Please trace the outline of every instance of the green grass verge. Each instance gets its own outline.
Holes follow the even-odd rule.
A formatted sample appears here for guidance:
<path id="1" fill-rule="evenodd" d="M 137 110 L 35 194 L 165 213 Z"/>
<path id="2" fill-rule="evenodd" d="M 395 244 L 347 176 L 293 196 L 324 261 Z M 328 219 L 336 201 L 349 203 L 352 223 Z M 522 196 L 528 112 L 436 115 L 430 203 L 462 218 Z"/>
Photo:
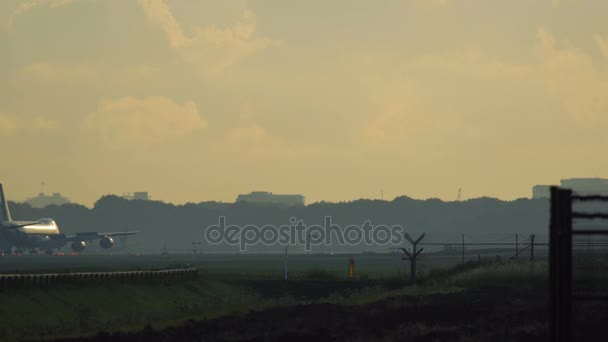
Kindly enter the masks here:
<path id="1" fill-rule="evenodd" d="M 260 273 L 257 277 L 238 273 L 226 274 L 202 273 L 198 280 L 167 285 L 121 284 L 58 285 L 45 289 L 19 289 L 0 292 L 0 340 L 44 339 L 95 334 L 100 331 L 110 332 L 140 330 L 146 326 L 157 328 L 180 324 L 191 319 L 204 319 L 245 313 L 249 311 L 296 304 L 331 303 L 342 305 L 358 305 L 400 296 L 420 296 L 450 293 L 481 286 L 542 286 L 546 284 L 547 263 L 513 262 L 514 263 L 480 265 L 468 264 L 449 269 L 435 270 L 423 277 L 418 286 L 405 286 L 406 274 L 388 274 L 371 278 L 361 274 L 352 280 L 345 280 L 344 275 L 315 269 L 292 274 L 288 283 L 283 282 L 274 274 Z M 296 294 L 309 291 L 317 291 L 316 297 L 303 299 Z"/>
<path id="2" fill-rule="evenodd" d="M 99 331 L 123 331 L 140 329 L 147 325 L 157 328 L 180 323 L 188 319 L 197 318 L 201 319 L 241 313 L 250 310 L 290 304 L 296 302 L 288 298 L 264 299 L 247 289 L 226 282 L 201 280 L 163 286 L 155 285 L 110 284 L 103 286 L 71 286 L 55 287 L 45 290 L 26 289 L 1 292 L 0 300 L 3 304 L 0 310 L 0 319 L 2 323 L 0 331 L 0 340 L 31 338 L 45 338 L 63 336 L 75 336 L 93 334 Z"/>

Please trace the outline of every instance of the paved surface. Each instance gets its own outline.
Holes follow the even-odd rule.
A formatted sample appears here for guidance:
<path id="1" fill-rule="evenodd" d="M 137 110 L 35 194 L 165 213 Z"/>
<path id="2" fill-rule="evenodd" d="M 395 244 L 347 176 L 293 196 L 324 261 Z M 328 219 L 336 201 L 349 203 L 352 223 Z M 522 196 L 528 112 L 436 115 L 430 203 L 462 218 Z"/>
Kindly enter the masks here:
<path id="1" fill-rule="evenodd" d="M 129 271 L 191 266 L 205 272 L 244 273 L 242 272 L 282 274 L 285 255 L 277 253 L 264 255 L 256 254 L 171 254 L 167 255 L 153 254 L 116 254 L 44 255 L 10 255 L 0 256 L 0 274 L 21 273 L 55 273 Z M 291 273 L 304 272 L 312 270 L 323 270 L 331 272 L 347 272 L 350 254 L 336 255 L 293 254 L 288 256 L 288 268 Z M 399 274 L 409 269 L 409 265 L 401 259 L 401 254 L 354 254 L 355 262 L 355 273 L 360 274 Z M 430 253 L 422 255 L 419 264 L 419 270 L 428 271 L 432 269 L 454 266 L 462 262 L 461 254 L 446 254 Z M 487 252 L 479 255 L 486 260 L 495 260 L 497 255 L 506 260 L 513 254 L 509 251 Z M 465 255 L 467 261 L 478 261 L 478 255 L 474 250 Z M 544 257 L 540 250 L 536 257 Z"/>

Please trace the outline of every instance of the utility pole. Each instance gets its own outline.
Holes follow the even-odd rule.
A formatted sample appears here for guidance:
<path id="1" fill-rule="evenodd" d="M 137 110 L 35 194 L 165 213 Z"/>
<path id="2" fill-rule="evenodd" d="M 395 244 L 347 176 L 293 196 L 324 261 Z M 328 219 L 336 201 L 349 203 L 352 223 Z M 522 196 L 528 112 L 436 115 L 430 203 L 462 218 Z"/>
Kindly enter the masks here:
<path id="1" fill-rule="evenodd" d="M 530 238 L 531 242 L 530 246 L 531 250 L 530 255 L 530 260 L 533 261 L 534 259 L 534 244 L 535 234 L 531 234 Z"/>
<path id="2" fill-rule="evenodd" d="M 515 258 L 517 259 L 519 258 L 518 256 L 519 254 L 518 249 L 519 251 L 518 246 L 518 234 L 515 234 L 515 249 L 516 253 L 515 254 Z"/>
<path id="3" fill-rule="evenodd" d="M 405 238 L 409 241 L 412 246 L 412 253 L 408 252 L 405 248 L 401 248 L 405 255 L 401 260 L 410 260 L 410 279 L 412 284 L 415 285 L 416 281 L 416 273 L 417 271 L 416 266 L 417 258 L 423 250 L 423 248 L 417 251 L 417 246 L 422 239 L 423 239 L 425 235 L 424 233 L 417 238 L 419 239 L 414 240 L 406 233 L 404 233 Z"/>
<path id="4" fill-rule="evenodd" d="M 464 234 L 462 234 L 462 265 L 466 264 L 465 263 L 465 245 Z"/>
<path id="5" fill-rule="evenodd" d="M 283 276 L 285 281 L 289 280 L 288 279 L 288 260 L 287 262 L 288 254 L 288 247 L 286 246 L 285 245 L 284 263 L 284 267 Z"/>

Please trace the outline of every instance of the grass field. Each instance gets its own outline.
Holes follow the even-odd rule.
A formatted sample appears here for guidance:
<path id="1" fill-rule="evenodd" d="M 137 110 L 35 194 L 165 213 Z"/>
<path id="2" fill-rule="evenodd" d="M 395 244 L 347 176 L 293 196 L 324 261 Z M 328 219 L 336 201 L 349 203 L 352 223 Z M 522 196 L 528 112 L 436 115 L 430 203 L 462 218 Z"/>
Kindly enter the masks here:
<path id="1" fill-rule="evenodd" d="M 468 288 L 496 284 L 520 287 L 525 286 L 543 287 L 546 283 L 547 270 L 545 263 L 516 262 L 512 263 L 479 265 L 473 263 L 445 269 L 436 268 L 423 275 L 420 286 L 412 287 L 406 284 L 407 275 L 403 272 L 395 272 L 391 268 L 370 270 L 366 273 L 358 271 L 355 279 L 346 280 L 343 267 L 320 267 L 317 263 L 297 264 L 291 258 L 290 265 L 299 265 L 290 268 L 290 281 L 284 282 L 273 268 L 254 267 L 246 262 L 219 268 L 201 268 L 198 280 L 167 285 L 93 284 L 89 286 L 64 285 L 51 287 L 45 290 L 29 289 L 15 289 L 0 293 L 0 299 L 3 304 L 0 310 L 0 340 L 31 338 L 35 339 L 91 335 L 101 331 L 110 332 L 140 330 L 147 326 L 157 329 L 181 324 L 189 320 L 206 320 L 218 317 L 239 315 L 254 311 L 305 304 L 330 303 L 344 305 L 358 305 L 379 301 L 388 297 L 409 296 L 423 296 L 441 293 L 455 293 Z"/>

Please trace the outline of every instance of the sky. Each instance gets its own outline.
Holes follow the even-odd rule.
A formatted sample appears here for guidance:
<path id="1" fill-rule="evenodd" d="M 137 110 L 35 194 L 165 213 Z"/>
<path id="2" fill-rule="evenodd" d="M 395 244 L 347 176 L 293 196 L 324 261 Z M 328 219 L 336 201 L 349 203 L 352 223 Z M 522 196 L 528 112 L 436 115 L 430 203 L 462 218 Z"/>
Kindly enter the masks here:
<path id="1" fill-rule="evenodd" d="M 0 178 L 10 199 L 19 201 L 41 192 L 59 192 L 76 202 L 90 206 L 102 195 L 148 190 L 153 199 L 176 203 L 234 200 L 238 194 L 255 191 L 304 194 L 308 202 L 349 200 L 401 196 L 455 200 L 461 187 L 463 199 L 487 196 L 508 200 L 530 196 L 534 184 L 555 184 L 565 177 L 608 177 L 608 133 L 608 0 L 382 0 L 378 1 L 326 0 L 291 1 L 277 0 L 224 1 L 138 0 L 2 0 L 0 6 Z"/>

